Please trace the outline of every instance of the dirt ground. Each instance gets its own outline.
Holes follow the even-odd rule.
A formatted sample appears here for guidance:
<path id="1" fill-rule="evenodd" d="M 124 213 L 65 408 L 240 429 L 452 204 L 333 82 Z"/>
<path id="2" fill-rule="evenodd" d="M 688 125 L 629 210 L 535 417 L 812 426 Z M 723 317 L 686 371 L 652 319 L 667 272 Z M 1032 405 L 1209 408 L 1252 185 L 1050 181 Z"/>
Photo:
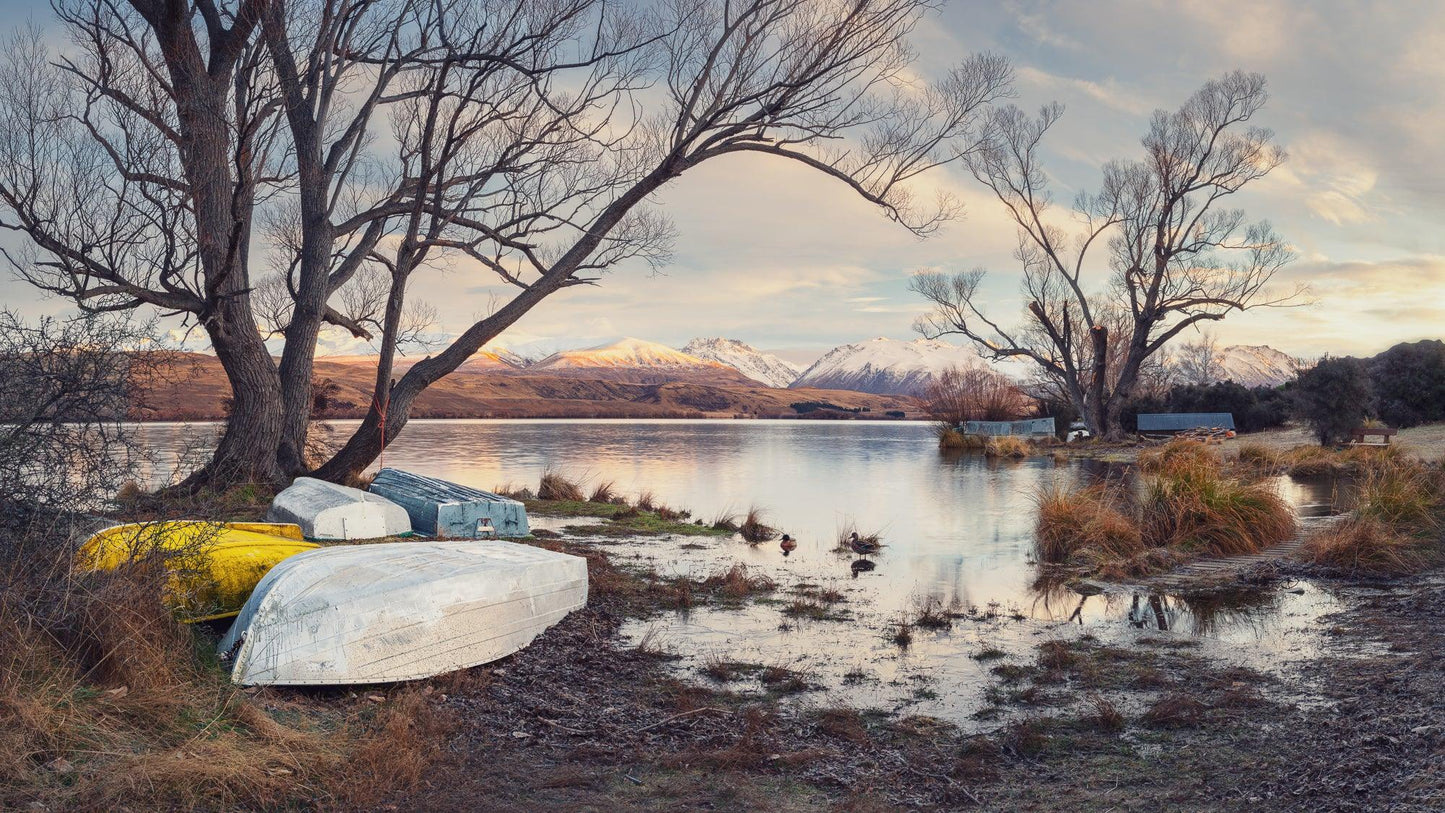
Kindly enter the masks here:
<path id="1" fill-rule="evenodd" d="M 1417 456 L 1427 460 L 1439 460 L 1445 457 L 1445 423 L 1435 423 L 1399 430 L 1398 434 L 1391 439 L 1391 443 L 1402 445 Z M 1317 441 L 1306 428 L 1290 426 L 1283 428 L 1252 433 L 1223 442 L 1226 450 L 1245 444 L 1262 445 L 1273 449 L 1286 450 L 1301 446 L 1317 445 Z"/>
<path id="2" fill-rule="evenodd" d="M 434 701 L 453 718 L 453 731 L 442 758 L 419 787 L 390 799 L 386 810 L 887 810 L 932 809 L 1032 810 L 1440 810 L 1445 801 L 1445 572 L 1377 586 L 1332 585 L 1349 609 L 1327 619 L 1323 655 L 1273 678 L 1196 655 L 1187 640 L 1156 638 L 1125 648 L 1088 640 L 1041 644 L 1035 664 L 997 666 L 990 692 L 998 727 L 967 736 L 943 721 L 834 708 L 824 687 L 808 692 L 804 703 L 780 703 L 782 694 L 804 688 L 784 680 L 771 698 L 746 697 L 674 678 L 665 652 L 622 644 L 617 632 L 625 615 L 657 610 L 636 590 L 617 590 L 618 575 L 594 552 L 595 600 L 513 658 L 438 681 Z"/>

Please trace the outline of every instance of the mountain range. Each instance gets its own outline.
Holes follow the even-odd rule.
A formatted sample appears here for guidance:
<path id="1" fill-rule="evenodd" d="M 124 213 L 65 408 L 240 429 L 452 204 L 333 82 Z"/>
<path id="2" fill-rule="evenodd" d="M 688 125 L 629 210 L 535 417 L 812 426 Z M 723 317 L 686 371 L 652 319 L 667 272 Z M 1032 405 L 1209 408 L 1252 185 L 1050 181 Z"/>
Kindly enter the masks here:
<path id="1" fill-rule="evenodd" d="M 806 369 L 732 338 L 696 338 L 679 350 L 661 344 L 630 337 L 604 345 L 555 353 L 533 361 L 499 347 L 484 348 L 458 369 L 457 374 L 519 374 L 635 384 L 687 383 L 841 390 L 887 395 L 921 396 L 937 375 L 949 368 L 991 366 L 1015 377 L 1027 374 L 1016 365 L 1007 369 L 987 364 L 972 347 L 925 339 L 905 341 L 881 337 L 833 348 Z M 1305 363 L 1271 347 L 1236 345 L 1219 350 L 1215 362 L 1215 377 L 1251 387 L 1279 385 L 1294 378 Z M 330 357 L 326 361 L 353 364 L 369 362 L 369 357 Z M 396 373 L 403 374 L 412 361 L 398 360 Z"/>

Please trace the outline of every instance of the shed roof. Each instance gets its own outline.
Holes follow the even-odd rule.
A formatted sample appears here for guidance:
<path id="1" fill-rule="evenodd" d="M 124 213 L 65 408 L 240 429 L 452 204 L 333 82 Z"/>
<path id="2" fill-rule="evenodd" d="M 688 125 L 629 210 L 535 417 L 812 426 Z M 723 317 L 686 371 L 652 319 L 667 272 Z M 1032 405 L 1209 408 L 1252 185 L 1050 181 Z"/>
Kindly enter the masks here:
<path id="1" fill-rule="evenodd" d="M 1162 414 L 1138 414 L 1137 419 L 1137 427 L 1139 432 L 1175 432 L 1198 428 L 1222 428 L 1231 430 L 1236 429 L 1232 413 L 1164 413 Z"/>

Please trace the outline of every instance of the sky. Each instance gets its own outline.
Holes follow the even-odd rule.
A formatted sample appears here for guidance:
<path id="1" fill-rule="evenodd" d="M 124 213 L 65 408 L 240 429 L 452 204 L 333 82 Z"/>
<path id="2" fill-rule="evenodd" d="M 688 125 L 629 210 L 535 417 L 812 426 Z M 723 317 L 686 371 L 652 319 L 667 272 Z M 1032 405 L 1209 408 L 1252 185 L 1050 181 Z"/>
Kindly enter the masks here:
<path id="1" fill-rule="evenodd" d="M 1269 219 L 1299 255 L 1277 278 L 1282 286 L 1306 281 L 1313 292 L 1308 306 L 1235 314 L 1214 328 L 1221 344 L 1266 344 L 1301 357 L 1374 353 L 1398 341 L 1441 337 L 1445 328 L 1445 109 L 1445 3 L 1368 3 L 1303 0 L 1079 2 L 952 2 L 914 32 L 918 74 L 935 76 L 974 51 L 997 51 L 1014 63 L 1016 103 L 1028 110 L 1058 100 L 1067 112 L 1046 138 L 1044 155 L 1057 201 L 1098 185 L 1102 163 L 1141 156 L 1139 142 L 1153 109 L 1174 109 L 1205 81 L 1235 68 L 1266 74 L 1272 98 L 1256 122 L 1273 129 L 1291 155 L 1285 165 L 1236 198 L 1251 217 Z M 679 347 L 695 336 L 736 338 L 802 363 L 835 346 L 878 336 L 917 339 L 910 326 L 924 305 L 906 289 L 909 276 L 921 267 L 949 271 L 988 268 L 987 304 L 1007 322 L 1022 309 L 1013 228 L 996 201 L 960 167 L 943 168 L 926 182 L 952 191 L 965 203 L 965 216 L 932 238 L 920 241 L 834 182 L 795 163 L 755 156 L 729 156 L 694 169 L 662 190 L 654 201 L 674 222 L 678 236 L 672 261 L 657 273 L 641 264 L 618 267 L 595 286 L 573 287 L 545 301 L 496 342 L 530 354 L 600 344 L 628 335 Z M 487 308 L 492 282 L 481 271 L 460 264 L 417 280 L 411 295 L 437 306 L 439 334 L 456 334 Z M 0 283 L 3 301 L 31 314 L 66 312 L 67 302 L 47 299 L 7 275 Z M 48 6 L 0 0 L 7 19 L 48 20 Z M 323 338 L 323 352 L 364 353 L 369 349 L 334 330 Z M 1101 287 L 1107 270 L 1096 264 L 1094 276 Z"/>

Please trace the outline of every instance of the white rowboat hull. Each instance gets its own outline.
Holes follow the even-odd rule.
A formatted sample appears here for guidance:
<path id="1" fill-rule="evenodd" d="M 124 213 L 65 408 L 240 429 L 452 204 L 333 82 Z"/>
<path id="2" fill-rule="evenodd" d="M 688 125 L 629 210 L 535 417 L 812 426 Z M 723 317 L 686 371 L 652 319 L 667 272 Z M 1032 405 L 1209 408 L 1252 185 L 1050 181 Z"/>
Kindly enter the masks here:
<path id="1" fill-rule="evenodd" d="M 524 648 L 541 632 L 587 602 L 586 559 L 520 544 L 496 541 L 410 542 L 321 548 L 290 557 L 274 567 L 258 585 L 218 648 L 223 656 L 233 653 L 232 681 L 242 685 L 312 685 L 383 683 L 419 679 L 496 660 Z"/>

